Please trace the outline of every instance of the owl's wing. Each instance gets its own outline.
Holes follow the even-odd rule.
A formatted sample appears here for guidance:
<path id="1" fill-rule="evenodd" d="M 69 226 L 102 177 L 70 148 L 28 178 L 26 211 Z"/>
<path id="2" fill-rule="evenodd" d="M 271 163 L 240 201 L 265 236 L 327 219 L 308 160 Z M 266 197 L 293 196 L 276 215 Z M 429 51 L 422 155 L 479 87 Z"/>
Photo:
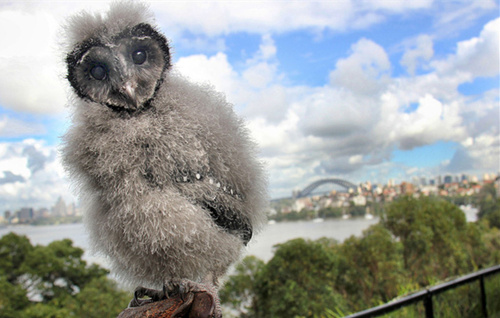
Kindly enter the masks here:
<path id="1" fill-rule="evenodd" d="M 253 233 L 252 227 L 249 221 L 237 211 L 231 209 L 215 201 L 204 200 L 199 203 L 201 207 L 209 212 L 215 224 L 229 233 L 239 236 L 242 240 L 245 246 L 247 245 L 251 238 Z"/>
<path id="2" fill-rule="evenodd" d="M 253 232 L 252 225 L 239 209 L 241 209 L 241 204 L 238 204 L 244 199 L 243 195 L 235 191 L 232 186 L 227 185 L 228 183 L 219 181 L 213 177 L 204 178 L 202 174 L 198 172 L 190 177 L 176 178 L 178 183 L 180 179 L 184 182 L 198 183 L 202 183 L 207 187 L 211 187 L 210 192 L 212 196 L 203 195 L 199 196 L 195 199 L 196 203 L 209 213 L 215 224 L 227 232 L 240 237 L 246 246 L 251 239 Z M 226 185 L 222 186 L 221 183 Z"/>
<path id="3" fill-rule="evenodd" d="M 221 182 L 213 177 L 204 178 L 203 173 L 197 172 L 186 171 L 186 169 L 179 169 L 183 173 L 174 177 L 175 183 L 179 191 L 184 194 L 197 205 L 208 212 L 215 224 L 226 232 L 240 237 L 245 245 L 249 242 L 253 234 L 253 229 L 250 222 L 241 212 L 237 206 L 241 206 L 241 204 L 231 204 L 244 200 L 243 195 L 234 191 L 232 187 L 228 186 L 221 186 Z M 144 176 L 152 187 L 160 187 L 164 186 L 156 180 L 155 175 L 151 169 L 147 168 Z M 210 188 L 211 193 L 216 195 L 209 197 L 205 195 L 206 187 Z M 195 185 L 197 190 L 193 191 Z"/>

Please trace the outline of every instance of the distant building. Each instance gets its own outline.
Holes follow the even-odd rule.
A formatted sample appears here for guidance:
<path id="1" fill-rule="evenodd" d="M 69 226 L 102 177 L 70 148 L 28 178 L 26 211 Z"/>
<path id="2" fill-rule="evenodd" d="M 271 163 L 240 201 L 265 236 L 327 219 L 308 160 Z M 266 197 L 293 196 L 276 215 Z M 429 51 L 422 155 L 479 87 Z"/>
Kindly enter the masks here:
<path id="1" fill-rule="evenodd" d="M 496 178 L 495 183 L 496 190 L 497 196 L 497 198 L 500 197 L 500 178 Z"/>
<path id="2" fill-rule="evenodd" d="M 46 208 L 41 208 L 36 211 L 35 210 L 34 218 L 46 218 L 50 217 L 50 211 Z"/>
<path id="3" fill-rule="evenodd" d="M 428 178 L 422 177 L 420 179 L 420 185 L 422 186 L 426 186 L 428 184 L 427 179 Z"/>
<path id="4" fill-rule="evenodd" d="M 67 214 L 67 207 L 62 197 L 59 197 L 56 203 L 52 209 L 52 212 L 54 216 L 66 216 Z"/>
<path id="5" fill-rule="evenodd" d="M 367 201 L 365 196 L 359 195 L 352 197 L 352 200 L 355 206 L 365 206 Z"/>
<path id="6" fill-rule="evenodd" d="M 29 222 L 33 219 L 34 213 L 33 208 L 22 208 L 20 211 L 16 212 L 16 215 L 19 220 L 19 223 L 25 223 Z"/>
<path id="7" fill-rule="evenodd" d="M 452 183 L 453 181 L 453 180 L 452 176 L 448 175 L 447 174 L 444 178 L 444 183 L 447 184 Z"/>
<path id="8" fill-rule="evenodd" d="M 438 187 L 434 185 L 427 185 L 429 186 L 425 186 L 420 189 L 420 192 L 425 196 L 433 195 L 437 195 L 439 191 Z"/>
<path id="9" fill-rule="evenodd" d="M 300 198 L 295 201 L 294 207 L 293 209 L 298 212 L 299 212 L 304 209 L 312 209 L 313 207 L 313 205 L 311 199 L 307 197 L 303 198 Z"/>
<path id="10" fill-rule="evenodd" d="M 403 194 L 408 195 L 412 195 L 414 192 L 414 188 L 413 184 L 405 182 L 402 182 L 400 186 L 400 192 Z"/>
<path id="11" fill-rule="evenodd" d="M 443 179 L 441 175 L 439 176 L 438 176 L 437 180 L 437 184 L 438 186 L 443 184 Z"/>

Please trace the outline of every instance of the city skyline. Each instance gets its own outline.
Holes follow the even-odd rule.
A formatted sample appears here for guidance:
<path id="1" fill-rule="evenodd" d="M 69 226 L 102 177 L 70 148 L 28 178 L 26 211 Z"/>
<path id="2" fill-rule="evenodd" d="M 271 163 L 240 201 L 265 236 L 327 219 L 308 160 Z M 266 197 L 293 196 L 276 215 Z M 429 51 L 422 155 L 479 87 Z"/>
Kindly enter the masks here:
<path id="1" fill-rule="evenodd" d="M 431 179 L 414 177 L 410 180 L 402 180 L 399 184 L 389 178 L 385 184 L 377 183 L 373 183 L 369 180 L 355 184 L 356 190 L 353 189 L 353 193 L 361 194 L 366 190 L 372 191 L 390 188 L 401 188 L 406 184 L 410 184 L 418 189 L 418 187 L 435 186 L 437 191 L 437 186 L 451 185 L 459 183 L 471 184 L 475 184 L 481 187 L 486 183 L 491 182 L 499 182 L 500 173 L 485 173 L 481 180 L 475 176 L 462 174 L 454 175 L 437 176 Z M 43 206 L 39 204 L 34 206 L 24 205 L 20 204 L 17 208 L 11 209 L 7 209 L 0 213 L 0 223 L 8 219 L 7 215 L 12 216 L 16 213 L 31 211 L 32 218 L 35 214 L 41 217 L 76 215 L 81 216 L 78 200 L 72 201 L 66 203 L 62 196 L 58 196 L 49 206 Z M 310 192 L 306 197 L 312 197 L 327 193 L 338 192 L 335 188 L 340 186 L 337 184 L 329 183 L 329 190 L 319 193 L 315 192 L 324 185 L 315 188 L 317 189 Z M 277 198 L 271 198 L 271 202 L 286 199 L 296 199 L 297 189 L 294 189 L 289 196 Z M 343 189 L 347 192 L 351 192 L 351 190 Z M 460 194 L 463 195 L 471 195 L 469 194 Z"/>
<path id="2" fill-rule="evenodd" d="M 234 104 L 235 111 L 245 119 L 250 133 L 261 149 L 261 157 L 269 173 L 270 198 L 284 197 L 322 177 L 338 177 L 357 184 L 368 181 L 385 184 L 390 178 L 398 182 L 416 177 L 462 174 L 475 175 L 481 180 L 483 173 L 498 173 L 500 168 L 499 45 L 500 22 L 498 1 L 368 1 L 284 2 L 280 1 L 230 2 L 151 1 L 150 5 L 160 28 L 172 42 L 174 70 L 200 82 L 210 82 Z M 65 3 L 5 1 L 0 4 L 0 41 L 10 44 L 0 47 L 0 211 L 28 205 L 47 205 L 60 195 L 68 202 L 74 201 L 73 192 L 59 160 L 58 146 L 69 121 L 66 104 L 69 88 L 65 81 L 60 42 L 61 26 L 67 17 L 82 9 L 105 12 L 108 2 L 82 1 Z"/>

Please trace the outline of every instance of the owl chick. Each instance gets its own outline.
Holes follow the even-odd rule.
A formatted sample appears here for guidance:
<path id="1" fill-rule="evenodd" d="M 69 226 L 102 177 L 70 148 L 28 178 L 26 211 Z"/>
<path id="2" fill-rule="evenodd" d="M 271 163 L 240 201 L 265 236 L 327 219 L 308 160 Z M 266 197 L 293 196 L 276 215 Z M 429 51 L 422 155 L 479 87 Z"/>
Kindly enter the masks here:
<path id="1" fill-rule="evenodd" d="M 74 91 L 72 124 L 63 138 L 62 152 L 64 165 L 78 188 L 93 249 L 109 256 L 112 272 L 131 285 L 143 285 L 152 288 L 166 288 L 167 293 L 198 289 L 214 291 L 220 279 L 232 263 L 238 260 L 244 247 L 265 222 L 264 211 L 267 203 L 266 184 L 262 166 L 256 158 L 256 148 L 243 124 L 223 95 L 204 85 L 193 84 L 172 70 L 169 43 L 153 23 L 151 15 L 145 5 L 131 2 L 113 3 L 105 16 L 83 12 L 70 18 L 67 27 L 67 78 Z"/>

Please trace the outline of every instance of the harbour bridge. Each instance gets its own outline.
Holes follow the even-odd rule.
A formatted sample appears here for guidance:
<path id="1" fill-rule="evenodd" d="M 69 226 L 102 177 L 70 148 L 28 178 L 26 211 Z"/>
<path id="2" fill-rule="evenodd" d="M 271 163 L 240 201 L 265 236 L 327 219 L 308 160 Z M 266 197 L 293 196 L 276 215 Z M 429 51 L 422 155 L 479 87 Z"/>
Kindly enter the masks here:
<path id="1" fill-rule="evenodd" d="M 293 198 L 298 198 L 305 197 L 309 195 L 317 188 L 325 184 L 331 183 L 339 185 L 345 188 L 349 191 L 351 189 L 356 190 L 357 188 L 358 187 L 354 184 L 348 181 L 340 179 L 332 178 L 328 178 L 326 179 L 322 179 L 314 182 L 309 185 L 302 190 L 293 193 Z"/>

